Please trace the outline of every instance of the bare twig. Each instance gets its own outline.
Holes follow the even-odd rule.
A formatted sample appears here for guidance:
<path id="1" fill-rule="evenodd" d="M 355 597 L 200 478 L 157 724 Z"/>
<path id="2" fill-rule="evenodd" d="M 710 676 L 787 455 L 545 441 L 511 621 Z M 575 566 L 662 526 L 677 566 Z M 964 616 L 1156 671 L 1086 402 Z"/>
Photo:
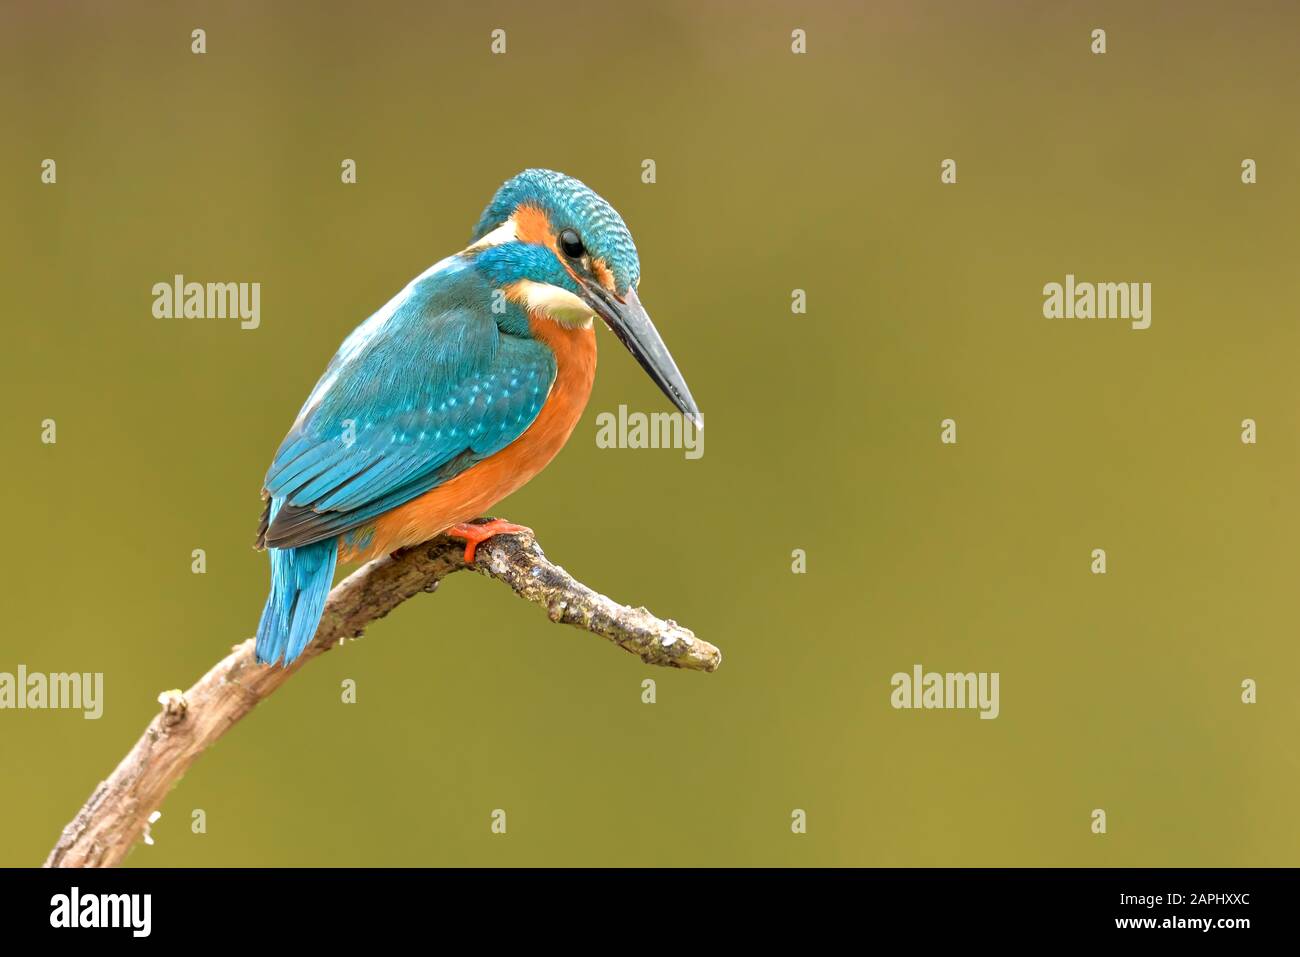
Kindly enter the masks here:
<path id="1" fill-rule="evenodd" d="M 718 649 L 671 620 L 660 620 L 643 608 L 626 607 L 594 591 L 548 560 L 531 537 L 521 533 L 498 536 L 480 544 L 474 566 L 462 562 L 462 542 L 442 537 L 397 555 L 372 561 L 339 583 L 331 592 L 316 637 L 289 668 L 256 665 L 253 638 L 238 645 L 187 691 L 168 691 L 158 697 L 164 707 L 107 780 L 101 782 L 63 833 L 44 864 L 48 867 L 97 867 L 118 865 L 144 831 L 149 818 L 193 761 L 255 706 L 279 688 L 307 662 L 346 639 L 361 635 L 364 628 L 419 592 L 434 591 L 444 577 L 467 568 L 503 582 L 523 598 L 546 608 L 551 621 L 573 625 L 609 639 L 649 664 L 713 672 L 722 660 Z"/>

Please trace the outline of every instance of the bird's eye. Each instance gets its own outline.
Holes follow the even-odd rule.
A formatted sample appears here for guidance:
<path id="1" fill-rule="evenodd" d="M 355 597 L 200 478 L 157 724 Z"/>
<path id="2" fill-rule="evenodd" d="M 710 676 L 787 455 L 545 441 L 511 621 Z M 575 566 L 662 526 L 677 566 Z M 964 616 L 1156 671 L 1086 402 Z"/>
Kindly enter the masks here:
<path id="1" fill-rule="evenodd" d="M 571 229 L 564 229 L 560 234 L 559 239 L 560 247 L 567 257 L 576 259 L 582 257 L 585 253 L 585 248 L 577 232 Z"/>

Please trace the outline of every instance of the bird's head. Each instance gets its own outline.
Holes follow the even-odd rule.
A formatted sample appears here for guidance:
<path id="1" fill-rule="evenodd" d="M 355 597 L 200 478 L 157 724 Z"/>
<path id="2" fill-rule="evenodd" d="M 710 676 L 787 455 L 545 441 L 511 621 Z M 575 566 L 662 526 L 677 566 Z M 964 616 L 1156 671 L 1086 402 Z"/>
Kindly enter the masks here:
<path id="1" fill-rule="evenodd" d="M 482 214 L 468 250 L 496 288 L 533 315 L 569 327 L 590 326 L 594 317 L 599 315 L 677 408 L 702 428 L 701 414 L 668 350 L 640 302 L 637 291 L 641 272 L 636 247 L 623 219 L 611 205 L 578 180 L 550 170 L 529 169 L 504 183 Z"/>

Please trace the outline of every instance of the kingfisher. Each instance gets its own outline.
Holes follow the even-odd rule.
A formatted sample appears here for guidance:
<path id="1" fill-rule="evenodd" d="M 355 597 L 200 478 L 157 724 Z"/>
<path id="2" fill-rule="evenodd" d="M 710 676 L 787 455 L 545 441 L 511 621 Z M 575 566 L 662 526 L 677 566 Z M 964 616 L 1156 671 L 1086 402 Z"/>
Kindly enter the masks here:
<path id="1" fill-rule="evenodd" d="M 466 248 L 430 266 L 345 338 L 299 412 L 266 474 L 256 547 L 270 553 L 271 586 L 255 637 L 258 663 L 288 665 L 298 657 L 316 632 L 338 562 L 363 562 L 446 533 L 465 542 L 464 560 L 473 564 L 477 545 L 498 534 L 531 530 L 502 520 L 469 524 L 544 469 L 570 437 L 589 400 L 596 364 L 595 317 L 603 321 L 681 413 L 701 429 L 703 418 L 676 364 L 638 297 L 640 270 L 637 251 L 624 220 L 608 202 L 578 180 L 552 170 L 528 169 L 503 183 L 483 212 Z"/>

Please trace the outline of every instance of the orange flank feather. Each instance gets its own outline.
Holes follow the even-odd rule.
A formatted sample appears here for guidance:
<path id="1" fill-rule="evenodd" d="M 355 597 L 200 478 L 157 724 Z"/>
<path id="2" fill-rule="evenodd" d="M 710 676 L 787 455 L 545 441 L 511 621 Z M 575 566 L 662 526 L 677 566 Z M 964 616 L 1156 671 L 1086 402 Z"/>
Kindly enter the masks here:
<path id="1" fill-rule="evenodd" d="M 570 328 L 536 314 L 530 315 L 531 334 L 554 350 L 558 372 L 549 394 L 533 423 L 510 445 L 421 496 L 377 518 L 371 539 L 356 535 L 353 540 L 364 542 L 364 547 L 356 548 L 341 540 L 339 558 L 343 561 L 365 561 L 432 538 L 450 527 L 481 515 L 534 477 L 554 458 L 576 427 L 588 401 L 593 384 L 596 361 L 595 332 L 590 326 Z"/>

